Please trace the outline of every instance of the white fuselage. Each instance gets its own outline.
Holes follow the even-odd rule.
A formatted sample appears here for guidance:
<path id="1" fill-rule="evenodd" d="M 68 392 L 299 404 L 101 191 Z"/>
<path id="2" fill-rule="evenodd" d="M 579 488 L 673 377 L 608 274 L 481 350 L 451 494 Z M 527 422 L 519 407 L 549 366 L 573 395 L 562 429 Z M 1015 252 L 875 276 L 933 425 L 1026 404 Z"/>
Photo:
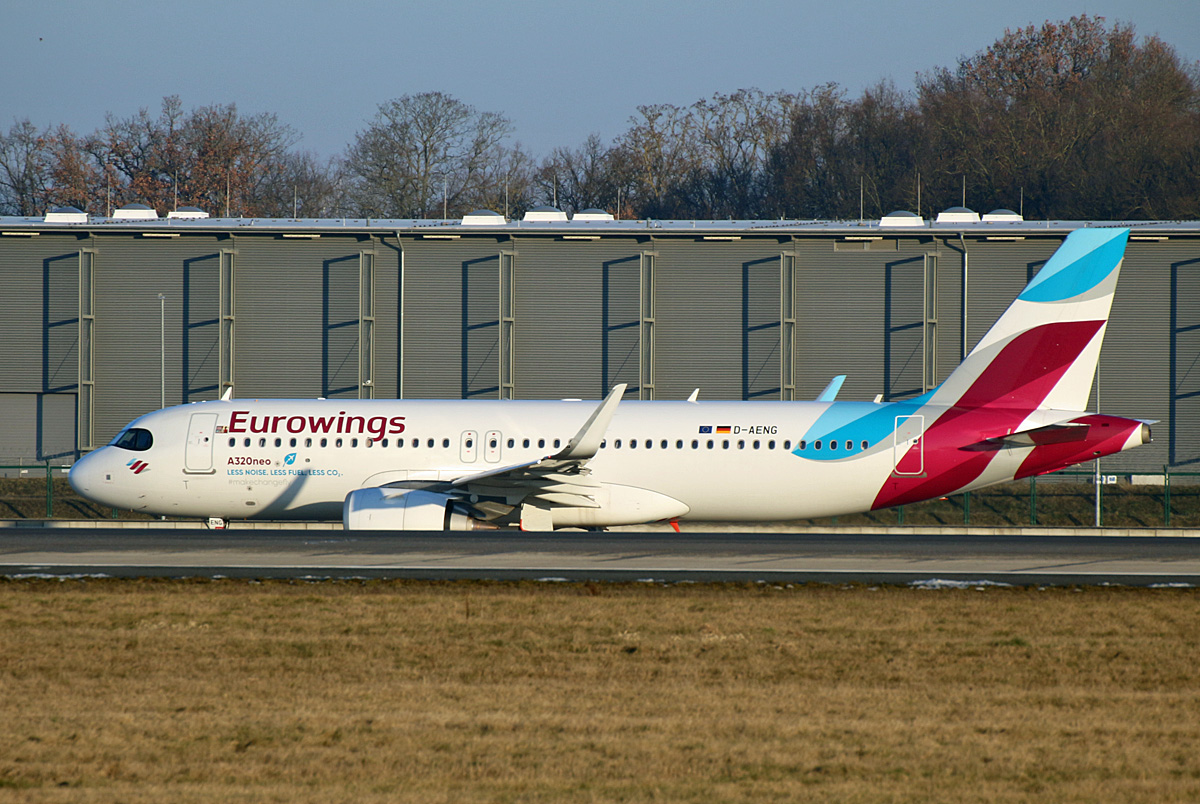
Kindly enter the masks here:
<path id="1" fill-rule="evenodd" d="M 149 431 L 153 444 L 137 450 L 111 444 L 80 459 L 71 473 L 72 484 L 87 497 L 118 508 L 185 517 L 337 519 L 349 492 L 401 481 L 442 481 L 543 458 L 563 448 L 592 412 L 594 401 L 438 401 L 236 400 L 185 405 L 150 413 L 132 422 L 126 432 Z M 916 432 L 901 436 L 889 429 L 876 441 L 840 441 L 813 461 L 796 452 L 801 438 L 831 405 L 855 405 L 857 412 L 886 409 L 887 404 L 790 402 L 629 402 L 619 404 L 601 448 L 587 466 L 602 487 L 596 508 L 581 521 L 557 519 L 560 524 L 610 525 L 673 517 L 706 520 L 768 520 L 815 517 L 870 509 L 902 456 L 911 462 Z M 987 471 L 966 489 L 1010 479 L 1029 449 L 1004 449 L 994 455 Z M 651 492 L 680 505 L 630 509 L 623 503 L 632 491 Z"/>

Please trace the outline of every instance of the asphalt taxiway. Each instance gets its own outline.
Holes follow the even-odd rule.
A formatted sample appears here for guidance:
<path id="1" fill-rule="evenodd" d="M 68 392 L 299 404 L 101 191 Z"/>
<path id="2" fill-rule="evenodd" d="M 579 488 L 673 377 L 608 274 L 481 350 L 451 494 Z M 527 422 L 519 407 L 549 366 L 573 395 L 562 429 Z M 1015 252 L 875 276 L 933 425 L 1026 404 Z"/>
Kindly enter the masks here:
<path id="1" fill-rule="evenodd" d="M 0 527 L 0 575 L 14 577 L 41 576 L 316 578 L 510 579 L 913 583 L 934 580 L 1042 585 L 1200 585 L 1200 538 L 1154 535 L 1092 535 L 1049 531 L 993 532 L 814 532 L 594 533 L 580 532 L 530 533 L 489 531 L 458 533 L 373 533 L 299 529 L 214 531 L 150 527 L 138 529 L 93 527 Z"/>

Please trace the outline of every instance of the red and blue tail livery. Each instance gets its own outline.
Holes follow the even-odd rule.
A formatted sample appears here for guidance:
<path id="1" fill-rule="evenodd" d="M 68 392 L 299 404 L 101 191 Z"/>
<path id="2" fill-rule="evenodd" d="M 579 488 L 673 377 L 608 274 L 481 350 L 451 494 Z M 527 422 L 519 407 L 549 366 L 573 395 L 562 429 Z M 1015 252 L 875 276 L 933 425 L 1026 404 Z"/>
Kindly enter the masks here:
<path id="1" fill-rule="evenodd" d="M 1141 421 L 1086 410 L 1129 232 L 1121 228 L 1087 228 L 1072 233 L 957 368 L 939 386 L 914 399 L 888 402 L 835 401 L 840 376 L 813 402 L 782 402 L 620 401 L 625 387 L 618 384 L 602 401 L 224 400 L 174 407 L 147 414 L 128 425 L 113 442 L 76 462 L 69 479 L 78 492 L 102 504 L 159 514 L 206 518 L 341 519 L 347 529 L 416 530 L 593 528 L 664 521 L 760 521 L 828 516 L 889 507 L 955 494 L 1087 462 L 1150 442 L 1150 427 Z"/>

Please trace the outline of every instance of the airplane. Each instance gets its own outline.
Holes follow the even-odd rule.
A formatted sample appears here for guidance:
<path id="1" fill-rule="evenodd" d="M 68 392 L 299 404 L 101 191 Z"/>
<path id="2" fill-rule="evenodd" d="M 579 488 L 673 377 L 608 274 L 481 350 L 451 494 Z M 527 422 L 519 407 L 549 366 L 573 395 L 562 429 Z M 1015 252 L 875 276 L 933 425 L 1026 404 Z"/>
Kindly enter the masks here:
<path id="1" fill-rule="evenodd" d="M 80 495 L 107 506 L 158 515 L 208 518 L 210 526 L 223 527 L 226 519 L 341 519 L 348 530 L 590 529 L 657 522 L 786 520 L 828 516 L 895 507 L 1058 470 L 1151 442 L 1150 422 L 1085 411 L 1129 233 L 1124 227 L 1074 230 L 963 361 L 939 386 L 913 399 L 886 402 L 837 401 L 842 378 L 835 378 L 816 401 L 698 401 L 695 391 L 686 401 L 620 401 L 626 386 L 617 384 L 602 401 L 426 400 L 215 400 L 170 407 L 136 418 L 108 445 L 83 456 L 69 472 L 70 484 Z"/>

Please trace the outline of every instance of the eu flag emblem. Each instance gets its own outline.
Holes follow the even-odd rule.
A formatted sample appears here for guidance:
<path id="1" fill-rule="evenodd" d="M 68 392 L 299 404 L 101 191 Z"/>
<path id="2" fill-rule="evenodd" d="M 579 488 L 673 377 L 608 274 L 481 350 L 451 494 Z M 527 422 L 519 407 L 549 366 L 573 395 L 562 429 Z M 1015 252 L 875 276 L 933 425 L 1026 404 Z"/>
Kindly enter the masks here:
<path id="1" fill-rule="evenodd" d="M 699 434 L 711 434 L 713 430 L 712 425 L 705 425 L 703 426 L 699 426 Z"/>

